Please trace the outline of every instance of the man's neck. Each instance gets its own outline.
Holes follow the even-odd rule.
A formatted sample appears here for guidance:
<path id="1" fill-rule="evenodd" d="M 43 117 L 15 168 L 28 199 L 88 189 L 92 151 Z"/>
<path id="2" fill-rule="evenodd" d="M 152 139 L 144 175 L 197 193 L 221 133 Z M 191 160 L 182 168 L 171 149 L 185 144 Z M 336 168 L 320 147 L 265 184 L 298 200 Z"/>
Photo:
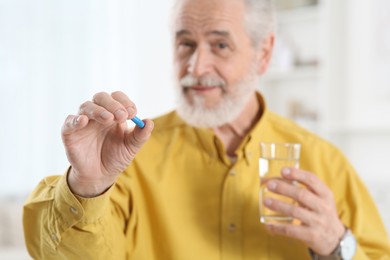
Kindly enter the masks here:
<path id="1" fill-rule="evenodd" d="M 227 155 L 234 156 L 236 150 L 244 138 L 249 132 L 259 119 L 261 115 L 261 110 L 259 102 L 255 92 L 250 98 L 243 110 L 236 119 L 231 122 L 221 126 L 213 129 L 215 133 L 220 139 L 224 144 L 226 151 Z"/>

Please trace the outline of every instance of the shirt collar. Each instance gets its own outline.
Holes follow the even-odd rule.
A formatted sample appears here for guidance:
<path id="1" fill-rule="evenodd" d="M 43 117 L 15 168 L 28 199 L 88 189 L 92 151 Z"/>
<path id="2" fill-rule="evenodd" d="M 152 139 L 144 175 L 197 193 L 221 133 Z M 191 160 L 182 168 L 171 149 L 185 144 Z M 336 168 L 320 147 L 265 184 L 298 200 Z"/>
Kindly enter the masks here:
<path id="1" fill-rule="evenodd" d="M 265 136 L 267 132 L 268 123 L 268 110 L 264 98 L 259 92 L 255 92 L 259 103 L 260 104 L 261 114 L 260 118 L 243 140 L 237 150 L 237 153 L 241 154 L 245 160 L 248 165 L 253 163 L 257 163 L 257 159 L 260 155 L 260 142 L 264 141 Z"/>
<path id="2" fill-rule="evenodd" d="M 261 117 L 255 125 L 251 130 L 245 137 L 236 151 L 237 161 L 239 161 L 243 157 L 248 165 L 254 162 L 257 163 L 257 159 L 260 154 L 259 142 L 264 141 L 264 133 L 266 132 L 267 124 L 268 112 L 265 101 L 262 95 L 258 92 L 256 92 L 257 99 L 260 105 L 261 113 Z M 215 134 L 212 129 L 198 128 L 186 125 L 193 128 L 204 151 L 209 157 L 211 162 L 217 157 L 225 164 L 229 166 L 232 162 L 225 153 L 224 148 L 222 143 L 219 139 Z"/>

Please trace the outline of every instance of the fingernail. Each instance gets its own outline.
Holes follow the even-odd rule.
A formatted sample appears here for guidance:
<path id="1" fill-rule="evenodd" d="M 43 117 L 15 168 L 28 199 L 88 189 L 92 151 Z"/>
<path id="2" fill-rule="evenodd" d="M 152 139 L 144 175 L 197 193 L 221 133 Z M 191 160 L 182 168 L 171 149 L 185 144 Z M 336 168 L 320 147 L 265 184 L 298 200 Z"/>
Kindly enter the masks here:
<path id="1" fill-rule="evenodd" d="M 101 113 L 100 116 L 101 118 L 105 120 L 109 119 L 111 115 L 110 114 L 109 112 L 105 111 Z"/>
<path id="2" fill-rule="evenodd" d="M 267 186 L 270 190 L 272 190 L 276 189 L 277 185 L 277 183 L 273 181 L 270 181 Z"/>
<path id="3" fill-rule="evenodd" d="M 126 112 L 124 110 L 120 109 L 121 110 L 117 110 L 115 113 L 115 117 L 118 119 L 122 117 L 125 117 L 126 116 Z"/>
<path id="4" fill-rule="evenodd" d="M 264 204 L 268 206 L 271 206 L 273 202 L 272 203 L 272 199 L 268 198 L 265 198 L 264 200 Z"/>
<path id="5" fill-rule="evenodd" d="M 287 176 L 291 174 L 291 169 L 287 168 L 283 168 L 282 170 L 282 174 L 285 176 Z"/>
<path id="6" fill-rule="evenodd" d="M 125 110 L 127 110 L 128 115 L 133 115 L 134 111 L 135 110 L 131 107 L 129 107 Z"/>
<path id="7" fill-rule="evenodd" d="M 73 121 L 73 125 L 75 125 L 75 126 L 79 124 L 80 120 L 80 116 L 76 117 Z"/>

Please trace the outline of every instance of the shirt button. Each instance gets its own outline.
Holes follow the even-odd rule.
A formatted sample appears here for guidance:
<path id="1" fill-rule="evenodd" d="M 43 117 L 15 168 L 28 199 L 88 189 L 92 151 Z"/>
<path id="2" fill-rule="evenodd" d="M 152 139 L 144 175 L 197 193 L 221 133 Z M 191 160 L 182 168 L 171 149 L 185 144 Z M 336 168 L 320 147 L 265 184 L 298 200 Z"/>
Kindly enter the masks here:
<path id="1" fill-rule="evenodd" d="M 237 228 L 235 224 L 233 223 L 232 223 L 228 225 L 228 229 L 231 233 L 232 232 L 236 231 L 236 227 Z"/>
<path id="2" fill-rule="evenodd" d="M 55 233 L 52 233 L 51 235 L 51 239 L 56 242 L 57 240 L 58 242 L 58 239 Z"/>
<path id="3" fill-rule="evenodd" d="M 253 158 L 252 157 L 252 152 L 248 151 L 246 151 L 246 157 L 249 159 Z"/>
<path id="4" fill-rule="evenodd" d="M 232 168 L 229 172 L 230 177 L 231 176 L 235 176 L 236 175 L 236 171 L 233 169 Z"/>
<path id="5" fill-rule="evenodd" d="M 77 208 L 73 207 L 70 207 L 70 211 L 75 215 L 79 214 L 78 213 L 78 212 Z"/>

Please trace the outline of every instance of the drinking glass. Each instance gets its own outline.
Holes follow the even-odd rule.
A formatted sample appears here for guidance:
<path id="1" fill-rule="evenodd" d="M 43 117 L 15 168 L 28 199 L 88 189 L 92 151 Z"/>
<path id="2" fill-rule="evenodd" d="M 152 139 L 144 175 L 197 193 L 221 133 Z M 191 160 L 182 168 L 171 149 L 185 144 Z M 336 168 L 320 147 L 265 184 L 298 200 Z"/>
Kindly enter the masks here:
<path id="1" fill-rule="evenodd" d="M 296 203 L 293 199 L 271 192 L 267 187 L 267 184 L 270 180 L 277 179 L 281 180 L 285 182 L 290 182 L 282 177 L 281 170 L 285 167 L 292 167 L 297 168 L 299 167 L 300 151 L 300 144 L 296 143 L 266 143 L 262 142 L 260 145 L 259 172 L 260 182 L 260 189 L 259 193 L 260 201 L 259 205 L 260 213 L 260 223 L 292 223 L 293 219 L 280 213 L 270 210 L 264 206 L 264 198 L 267 197 L 282 201 L 288 203 Z"/>

